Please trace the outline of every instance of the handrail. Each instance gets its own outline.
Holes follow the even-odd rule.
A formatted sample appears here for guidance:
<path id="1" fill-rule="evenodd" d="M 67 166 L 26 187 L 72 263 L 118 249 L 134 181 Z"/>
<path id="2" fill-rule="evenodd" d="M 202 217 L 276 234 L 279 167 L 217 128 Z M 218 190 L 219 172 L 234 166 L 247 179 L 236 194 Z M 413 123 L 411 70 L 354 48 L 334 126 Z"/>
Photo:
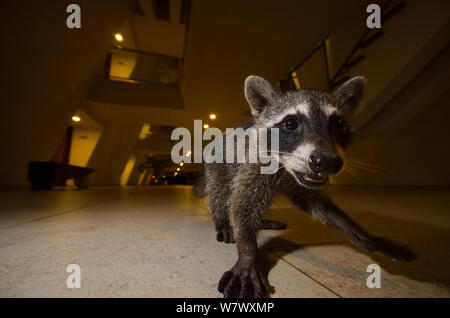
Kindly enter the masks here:
<path id="1" fill-rule="evenodd" d="M 296 74 L 297 70 L 301 68 L 309 59 L 321 49 L 325 50 L 324 51 L 324 58 L 325 68 L 327 80 L 327 85 L 329 89 L 329 73 L 328 54 L 326 48 L 326 42 L 329 37 L 329 35 L 327 35 L 323 40 L 319 41 L 315 48 L 308 53 L 297 65 L 290 69 L 288 73 L 288 78 L 291 79 L 291 83 L 293 82 L 295 88 L 297 86 L 294 81 L 298 80 L 296 76 Z"/>
<path id="2" fill-rule="evenodd" d="M 316 53 L 321 49 L 324 49 L 324 58 L 326 78 L 328 89 L 331 89 L 335 87 L 340 83 L 342 79 L 345 79 L 345 73 L 352 67 L 362 61 L 365 57 L 365 55 L 361 55 L 355 58 L 355 53 L 361 48 L 365 48 L 383 35 L 383 31 L 379 30 L 374 34 L 372 36 L 368 37 L 372 30 L 373 29 L 367 29 L 347 56 L 344 61 L 331 78 L 330 79 L 329 60 L 328 52 L 326 48 L 326 41 L 331 37 L 329 35 L 319 42 L 315 48 L 310 52 L 295 66 L 288 71 L 288 78 L 290 79 L 290 83 L 295 85 L 295 80 L 299 81 L 298 78 L 294 78 L 295 72 L 299 69 Z M 382 21 L 386 21 L 399 12 L 405 7 L 405 3 L 401 2 L 382 15 Z M 382 12 L 384 12 L 388 9 L 392 2 L 392 0 L 388 0 L 386 4 L 382 7 Z"/>
<path id="3" fill-rule="evenodd" d="M 184 58 L 175 56 L 156 53 L 150 52 L 136 49 L 126 48 L 119 46 L 112 46 L 112 49 L 115 49 L 127 52 L 132 52 L 142 54 L 157 56 L 163 57 L 167 57 L 180 60 L 184 60 L 182 59 Z"/>
<path id="4" fill-rule="evenodd" d="M 329 35 L 327 35 L 324 40 L 319 41 L 316 47 L 301 60 L 297 65 L 292 68 L 291 69 L 289 72 L 290 73 L 294 72 L 304 64 L 305 64 L 307 60 L 308 60 L 323 46 L 325 42 L 329 37 Z"/>
<path id="5" fill-rule="evenodd" d="M 330 80 L 331 84 L 335 84 L 337 79 L 338 78 L 343 75 L 342 72 L 357 64 L 356 62 L 351 65 L 351 61 L 358 49 L 367 47 L 371 43 L 372 43 L 381 36 L 383 31 L 379 31 L 370 38 L 366 39 L 369 34 L 371 33 L 372 29 L 367 29 L 354 47 L 346 58 L 342 64 L 338 69 L 335 74 Z M 398 13 L 399 9 L 392 14 L 390 11 L 382 16 L 382 21 L 386 20 L 386 15 L 389 19 L 393 14 Z M 381 11 L 384 12 L 391 4 L 392 0 L 388 0 L 388 1 L 383 7 Z M 398 5 L 392 10 L 396 10 L 398 6 L 402 4 L 402 3 Z M 362 60 L 361 58 L 358 62 Z"/>

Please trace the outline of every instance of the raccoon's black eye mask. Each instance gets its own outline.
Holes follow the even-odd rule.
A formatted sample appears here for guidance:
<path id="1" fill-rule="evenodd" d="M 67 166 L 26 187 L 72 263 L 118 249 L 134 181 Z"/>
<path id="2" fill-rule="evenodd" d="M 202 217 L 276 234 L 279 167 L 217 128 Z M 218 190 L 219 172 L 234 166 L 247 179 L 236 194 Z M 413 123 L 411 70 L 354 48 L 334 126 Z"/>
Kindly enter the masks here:
<path id="1" fill-rule="evenodd" d="M 331 115 L 329 121 L 329 130 L 333 137 L 336 141 L 338 143 L 344 148 L 347 146 L 350 140 L 351 133 L 350 131 L 350 127 L 343 117 L 342 117 L 338 115 Z"/>
<path id="2" fill-rule="evenodd" d="M 347 123 L 344 118 L 338 115 L 332 115 L 331 117 L 330 115 L 329 125 L 331 130 L 335 132 L 341 133 L 346 131 L 349 130 L 349 127 Z"/>

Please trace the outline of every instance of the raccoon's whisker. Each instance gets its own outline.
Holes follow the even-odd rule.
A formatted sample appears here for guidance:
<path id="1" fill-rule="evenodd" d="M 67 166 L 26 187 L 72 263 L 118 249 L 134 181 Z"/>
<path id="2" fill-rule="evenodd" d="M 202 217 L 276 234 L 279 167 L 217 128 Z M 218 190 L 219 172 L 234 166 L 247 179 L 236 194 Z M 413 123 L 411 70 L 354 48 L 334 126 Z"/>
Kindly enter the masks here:
<path id="1" fill-rule="evenodd" d="M 270 152 L 270 154 L 283 154 L 289 156 L 292 154 L 288 152 L 279 151 L 268 151 L 265 153 L 269 153 Z"/>
<path id="2" fill-rule="evenodd" d="M 295 160 L 295 157 L 291 155 L 286 153 L 284 156 L 284 157 L 289 158 L 294 158 Z M 273 158 L 273 156 L 271 155 L 267 155 L 269 156 L 259 156 L 259 158 Z M 279 155 L 278 157 L 280 157 Z"/>
<path id="3" fill-rule="evenodd" d="M 365 183 L 366 179 L 364 174 L 360 171 L 359 171 L 356 169 L 354 169 L 354 173 L 359 176 L 359 180 L 361 183 Z"/>
<path id="4" fill-rule="evenodd" d="M 274 170 L 274 173 L 278 172 L 280 169 L 284 168 L 284 164 L 283 166 L 280 162 L 279 166 L 275 172 Z M 270 174 L 267 174 L 268 177 Z"/>
<path id="5" fill-rule="evenodd" d="M 371 164 L 363 162 L 356 160 L 349 160 L 349 162 L 356 166 L 365 167 L 371 168 L 375 170 L 378 170 L 385 173 L 390 173 L 390 171 L 376 165 Z"/>
<path id="6" fill-rule="evenodd" d="M 382 168 L 376 165 L 365 162 L 359 161 L 360 160 L 351 159 L 350 161 L 354 163 L 360 164 L 362 165 L 374 167 L 382 169 Z"/>
<path id="7" fill-rule="evenodd" d="M 278 172 L 280 169 L 284 168 L 284 165 L 282 163 L 278 162 L 279 163 L 279 167 L 274 172 L 270 174 L 266 174 L 267 177 L 274 173 Z M 258 174 L 260 173 L 255 173 Z"/>
<path id="8" fill-rule="evenodd" d="M 350 170 L 346 169 L 342 171 L 341 174 L 342 175 L 346 177 L 347 179 L 351 180 L 355 177 L 348 171 Z"/>
<path id="9" fill-rule="evenodd" d="M 381 173 L 377 171 L 375 171 L 369 170 L 358 167 L 353 167 L 349 165 L 347 168 L 353 173 L 361 177 L 362 177 L 361 171 L 359 170 L 366 170 L 372 173 L 379 174 Z"/>
<path id="10" fill-rule="evenodd" d="M 381 168 L 369 166 L 361 165 L 357 163 L 352 163 L 352 166 L 356 168 L 360 168 L 362 169 L 374 171 L 382 173 L 388 173 L 388 171 L 384 170 Z"/>
<path id="11" fill-rule="evenodd" d="M 345 171 L 350 175 L 354 177 L 358 182 L 364 183 L 364 179 L 363 178 L 353 167 L 349 166 L 347 166 Z"/>
<path id="12" fill-rule="evenodd" d="M 354 164 L 350 164 L 351 167 L 356 170 L 364 170 L 373 173 L 381 175 L 387 175 L 388 173 L 384 171 L 378 170 L 377 169 L 363 166 L 359 166 Z"/>
<path id="13" fill-rule="evenodd" d="M 354 173 L 356 176 L 359 176 L 359 180 L 362 182 L 364 182 L 364 175 L 357 170 L 355 168 Z"/>
<path id="14" fill-rule="evenodd" d="M 348 165 L 355 168 L 369 169 L 375 171 L 384 172 L 388 172 L 383 169 L 382 168 L 370 165 L 366 165 L 362 163 L 353 161 L 349 160 L 351 161 L 348 161 Z"/>
<path id="15" fill-rule="evenodd" d="M 358 179 L 348 170 L 344 170 L 342 174 L 348 179 L 352 182 L 354 179 Z"/>

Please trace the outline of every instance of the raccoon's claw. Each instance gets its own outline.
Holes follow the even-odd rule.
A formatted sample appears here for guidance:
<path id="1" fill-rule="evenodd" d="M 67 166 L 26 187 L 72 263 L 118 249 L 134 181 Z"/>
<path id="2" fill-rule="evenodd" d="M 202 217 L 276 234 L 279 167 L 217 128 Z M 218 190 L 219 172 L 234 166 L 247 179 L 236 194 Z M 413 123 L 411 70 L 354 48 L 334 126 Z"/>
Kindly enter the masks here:
<path id="1" fill-rule="evenodd" d="M 231 270 L 224 273 L 218 284 L 218 291 L 224 294 L 224 298 L 262 298 L 267 295 L 268 287 L 268 282 L 265 276 L 253 265 L 248 266 L 239 264 L 239 261 Z"/>
<path id="2" fill-rule="evenodd" d="M 224 227 L 217 229 L 217 233 L 216 237 L 217 241 L 227 243 L 227 244 L 231 243 L 235 243 L 235 241 L 233 231 L 231 227 Z"/>

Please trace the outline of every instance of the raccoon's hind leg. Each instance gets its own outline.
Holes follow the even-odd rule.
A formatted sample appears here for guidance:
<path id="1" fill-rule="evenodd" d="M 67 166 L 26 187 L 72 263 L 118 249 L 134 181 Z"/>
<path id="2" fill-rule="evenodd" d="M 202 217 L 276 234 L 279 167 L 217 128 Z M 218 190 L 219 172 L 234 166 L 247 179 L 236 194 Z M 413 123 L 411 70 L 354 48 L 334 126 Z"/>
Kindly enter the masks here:
<path id="1" fill-rule="evenodd" d="M 228 209 L 227 198 L 229 197 L 226 189 L 221 189 L 221 191 L 214 192 L 209 194 L 210 204 L 210 208 L 214 223 L 215 223 L 215 228 L 217 232 L 216 237 L 217 241 L 227 243 L 235 243 L 233 229 L 230 222 Z"/>
<path id="2" fill-rule="evenodd" d="M 227 209 L 224 205 L 220 206 L 219 204 L 211 204 L 211 211 L 215 225 L 216 233 L 217 231 L 216 237 L 217 241 L 227 243 L 235 243 L 234 235 L 233 233 L 233 229 L 230 223 Z"/>
<path id="3" fill-rule="evenodd" d="M 224 178 L 227 174 L 224 166 L 220 164 L 205 164 L 203 168 L 202 177 L 199 186 L 202 185 L 203 188 L 208 197 L 210 209 L 217 233 L 216 238 L 218 242 L 235 243 L 232 226 L 231 227 L 228 211 L 228 201 L 230 196 L 229 181 Z"/>
<path id="4" fill-rule="evenodd" d="M 217 241 L 227 243 L 227 244 L 236 242 L 235 240 L 232 226 L 229 224 L 223 224 L 219 226 L 216 223 L 216 237 Z"/>
<path id="5" fill-rule="evenodd" d="M 199 176 L 194 185 L 194 194 L 197 198 L 201 198 L 207 195 L 206 188 L 206 177 L 203 170 L 202 171 Z"/>

